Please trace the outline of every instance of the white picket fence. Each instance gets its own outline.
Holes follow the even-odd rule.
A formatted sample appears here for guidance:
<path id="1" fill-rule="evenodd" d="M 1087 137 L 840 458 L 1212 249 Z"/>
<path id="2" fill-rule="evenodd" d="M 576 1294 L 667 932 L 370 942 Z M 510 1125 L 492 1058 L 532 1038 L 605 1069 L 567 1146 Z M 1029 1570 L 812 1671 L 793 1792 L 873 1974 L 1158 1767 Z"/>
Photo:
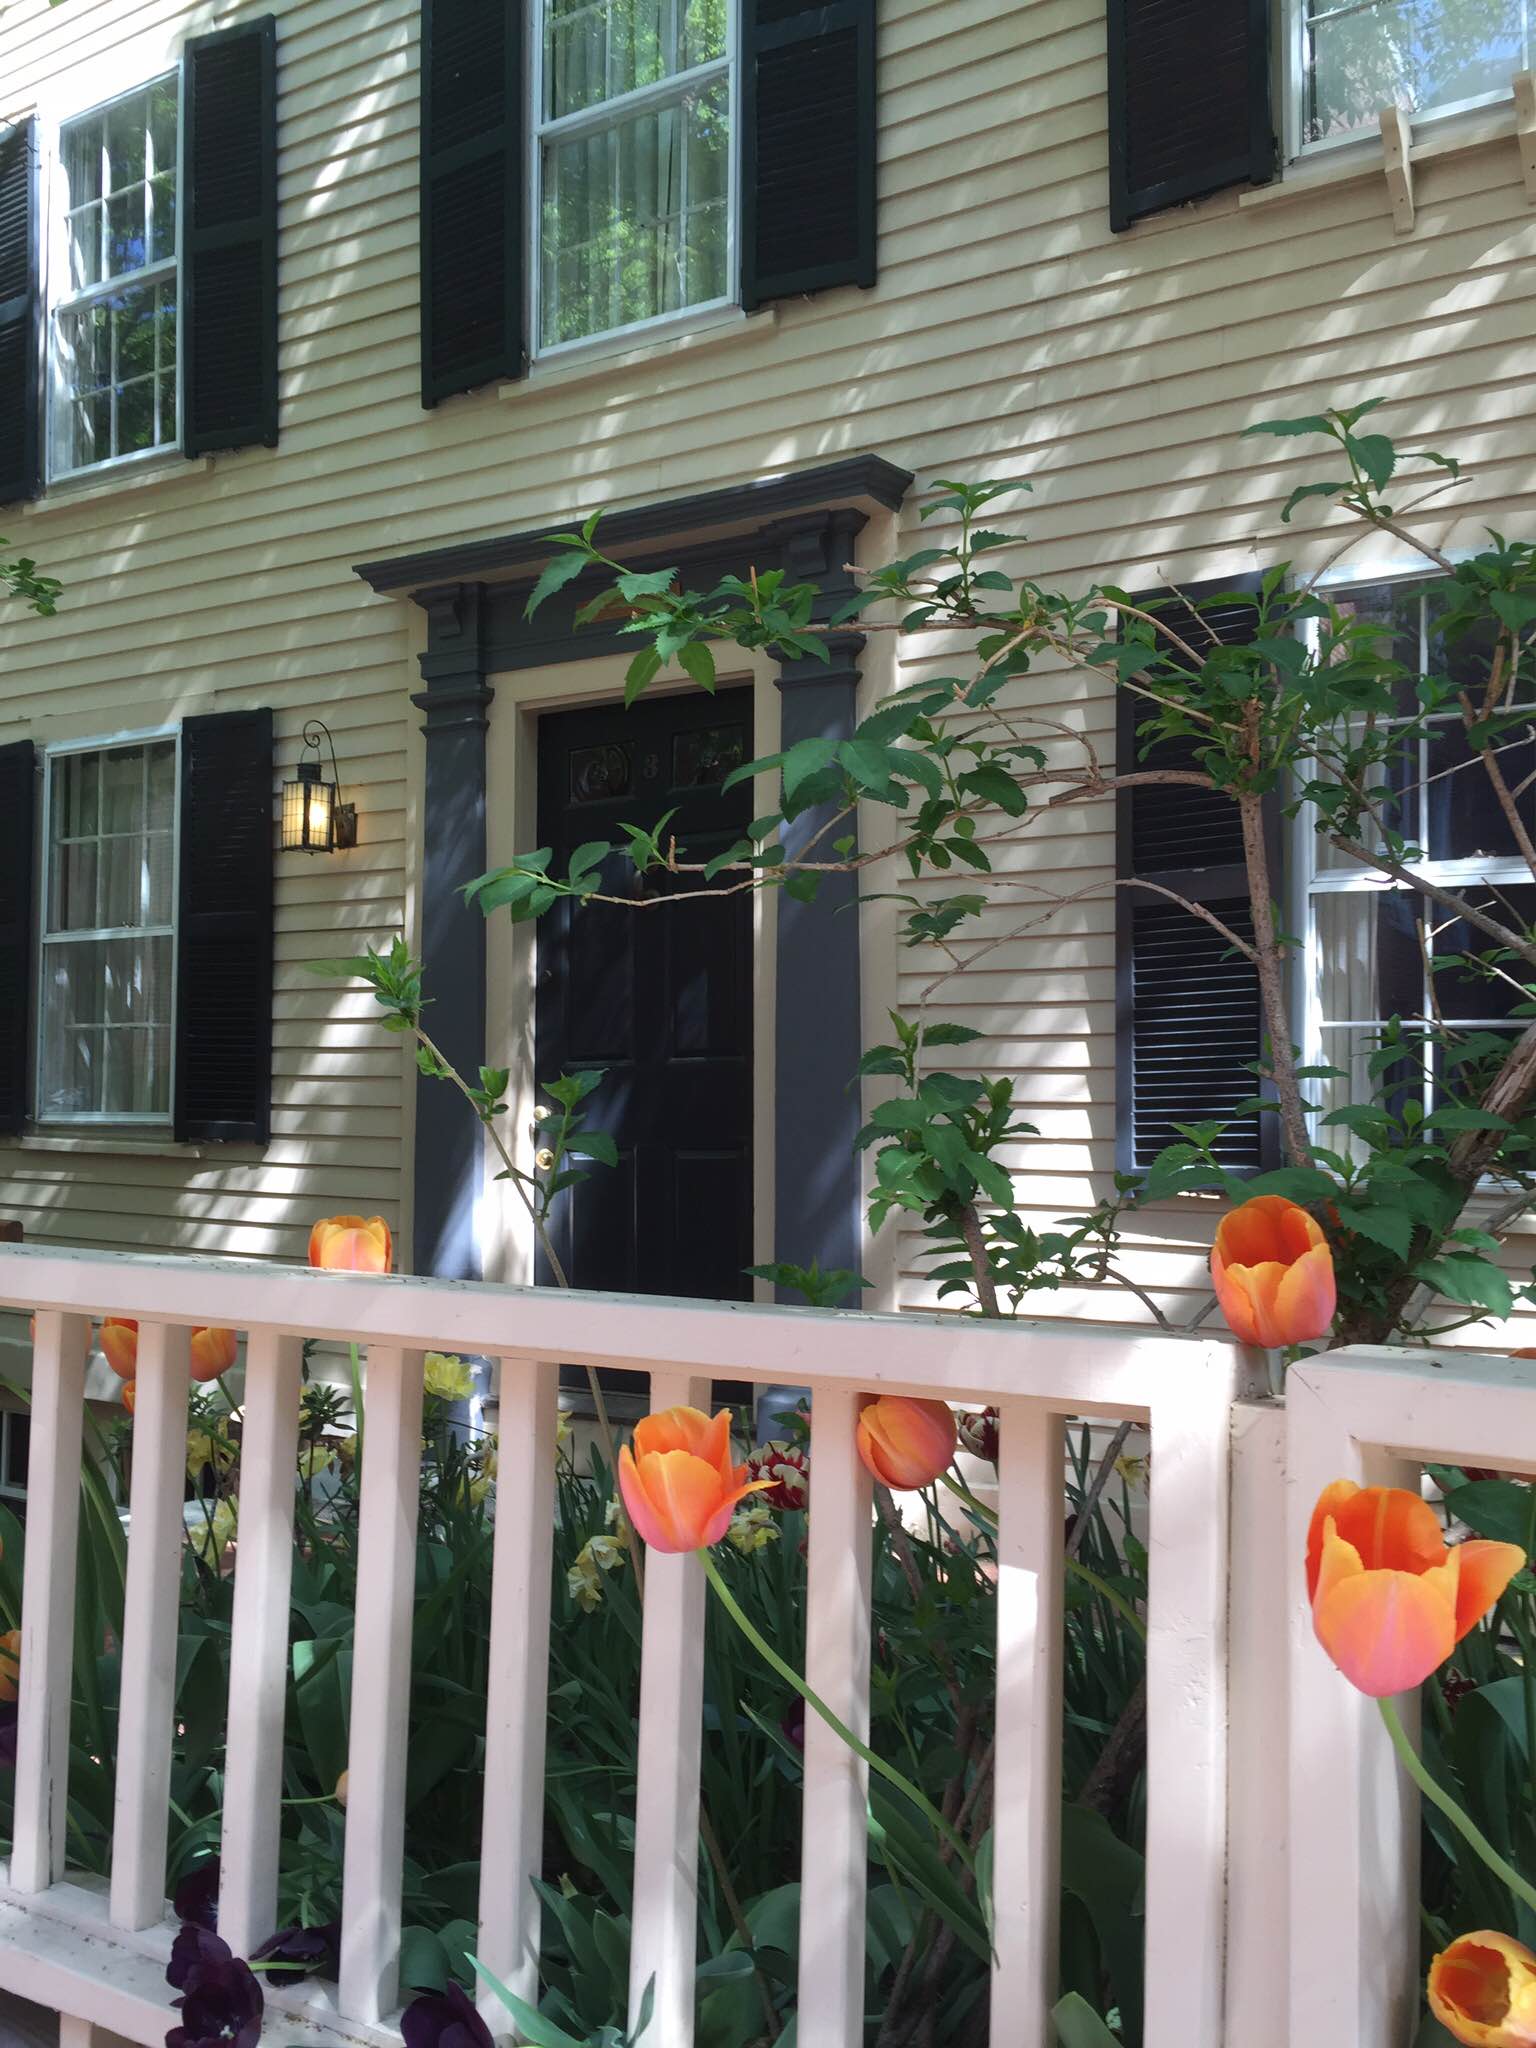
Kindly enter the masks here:
<path id="1" fill-rule="evenodd" d="M 814 1408 L 806 1677 L 854 1730 L 868 1728 L 870 1493 L 854 1446 L 857 1396 L 866 1390 L 929 1395 L 1001 1407 L 992 2048 L 1047 2048 L 1056 1927 L 1061 1718 L 1063 1435 L 1066 1417 L 1136 1419 L 1151 1429 L 1145 2048 L 1407 2048 L 1414 2000 L 1416 1815 L 1372 1716 L 1311 1642 L 1300 1564 L 1306 1519 L 1320 1486 L 1335 1476 L 1393 1478 L 1427 1456 L 1536 1472 L 1536 1389 L 1510 1361 L 1460 1354 L 1338 1353 L 1292 1372 L 1288 1408 L 1245 1396 L 1243 1355 L 1227 1341 L 1110 1328 L 843 1314 L 314 1273 L 240 1261 L 172 1260 L 0 1248 L 0 1304 L 37 1310 L 13 1855 L 0 1874 L 0 1986 L 59 2011 L 66 2048 L 125 2039 L 158 2048 L 168 2024 L 166 1854 L 189 1329 L 214 1322 L 248 1334 L 222 1858 L 221 1933 L 242 1954 L 275 1930 L 300 1339 L 364 1342 L 368 1380 L 339 1985 L 268 1991 L 268 2042 L 395 2045 L 422 1353 L 431 1348 L 501 1359 L 501 1408 L 478 1953 L 523 1996 L 536 2000 L 549 1608 L 558 1360 L 648 1372 L 654 1406 L 706 1401 L 711 1378 L 811 1386 Z M 93 1314 L 137 1316 L 141 1325 L 111 1878 L 106 1888 L 66 1878 L 65 1800 L 84 1372 Z M 648 1564 L 641 1682 L 632 1999 L 654 1978 L 655 2011 L 645 2048 L 691 2048 L 705 1584 L 695 1559 L 652 1557 Z M 866 1772 L 814 1715 L 806 1718 L 798 2048 L 857 2048 L 863 2040 Z M 506 2013 L 486 1999 L 492 2031 L 507 2032 Z"/>

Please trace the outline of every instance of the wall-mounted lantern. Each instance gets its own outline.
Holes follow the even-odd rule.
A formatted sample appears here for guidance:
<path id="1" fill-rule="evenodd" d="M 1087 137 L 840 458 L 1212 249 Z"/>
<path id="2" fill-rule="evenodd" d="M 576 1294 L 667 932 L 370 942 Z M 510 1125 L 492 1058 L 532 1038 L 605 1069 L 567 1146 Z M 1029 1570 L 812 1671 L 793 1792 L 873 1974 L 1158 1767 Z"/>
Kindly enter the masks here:
<path id="1" fill-rule="evenodd" d="M 356 806 L 341 801 L 334 743 L 327 727 L 318 720 L 310 720 L 302 731 L 303 750 L 295 779 L 282 784 L 282 850 L 327 851 L 353 849 L 357 842 Z M 329 749 L 332 775 L 327 781 L 323 773 L 322 744 Z"/>

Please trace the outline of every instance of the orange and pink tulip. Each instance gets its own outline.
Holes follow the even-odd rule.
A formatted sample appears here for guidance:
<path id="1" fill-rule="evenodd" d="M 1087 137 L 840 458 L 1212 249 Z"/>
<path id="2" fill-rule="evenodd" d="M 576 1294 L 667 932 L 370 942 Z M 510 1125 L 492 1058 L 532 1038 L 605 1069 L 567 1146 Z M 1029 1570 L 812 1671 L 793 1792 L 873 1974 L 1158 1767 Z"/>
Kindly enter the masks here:
<path id="1" fill-rule="evenodd" d="M 1459 1937 L 1433 1959 L 1428 1976 L 1428 2001 L 1433 2015 L 1463 2048 L 1529 2048 L 1536 2043 L 1536 1955 L 1515 1939 L 1496 1932 L 1482 1931 Z"/>
<path id="2" fill-rule="evenodd" d="M 951 1409 L 943 1401 L 897 1396 L 872 1397 L 861 1407 L 857 1424 L 857 1446 L 861 1460 L 876 1479 L 890 1488 L 909 1490 L 928 1486 L 951 1464 L 957 1448 L 957 1425 Z"/>
<path id="3" fill-rule="evenodd" d="M 1222 1312 L 1234 1333 L 1245 1342 L 1266 1348 L 1281 1348 L 1328 1335 L 1338 1306 L 1332 1254 L 1320 1225 L 1300 1206 L 1279 1196 L 1258 1196 L 1232 1210 L 1219 1224 L 1210 1262 L 1212 1283 Z"/>
<path id="4" fill-rule="evenodd" d="M 139 1324 L 136 1320 L 116 1317 L 105 1317 L 101 1323 L 98 1334 L 99 1348 L 113 1371 L 123 1380 L 132 1380 L 136 1374 Z"/>
<path id="5" fill-rule="evenodd" d="M 1414 1689 L 1446 1661 L 1458 1642 L 1490 1611 L 1526 1558 L 1517 1545 L 1474 1539 L 1448 1548 L 1435 1510 L 1413 1492 L 1337 1481 L 1324 1490 L 1314 1510 L 1308 1537 L 1307 1580 L 1316 1637 L 1337 1667 L 1359 1690 L 1377 1699 Z"/>
<path id="6" fill-rule="evenodd" d="M 730 1417 L 723 1409 L 712 1419 L 693 1407 L 679 1406 L 642 1418 L 635 1426 L 633 1450 L 626 1444 L 619 1451 L 619 1481 L 624 1503 L 635 1528 L 649 1547 L 663 1553 L 684 1553 L 709 1546 L 723 1539 L 739 1501 L 772 1485 L 771 1479 L 749 1480 L 747 1467 L 732 1464 L 729 1439 Z"/>
<path id="7" fill-rule="evenodd" d="M 318 1220 L 312 1228 L 309 1244 L 309 1264 L 318 1268 L 380 1274 L 390 1272 L 392 1256 L 391 1232 L 383 1218 L 342 1215 Z"/>
<path id="8" fill-rule="evenodd" d="M 235 1330 L 211 1326 L 194 1330 L 191 1339 L 191 1377 L 200 1383 L 212 1380 L 234 1367 L 237 1355 L 237 1339 Z"/>

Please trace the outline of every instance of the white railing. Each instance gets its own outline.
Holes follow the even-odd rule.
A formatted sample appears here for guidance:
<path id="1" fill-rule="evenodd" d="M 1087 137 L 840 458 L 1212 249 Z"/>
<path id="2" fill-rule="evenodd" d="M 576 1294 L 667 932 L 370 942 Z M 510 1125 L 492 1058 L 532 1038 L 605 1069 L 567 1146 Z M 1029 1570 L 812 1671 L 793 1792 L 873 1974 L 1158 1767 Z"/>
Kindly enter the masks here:
<path id="1" fill-rule="evenodd" d="M 189 1329 L 211 1321 L 248 1335 L 223 1828 L 220 1932 L 242 1954 L 275 1930 L 300 1338 L 365 1344 L 367 1390 L 339 1985 L 268 1991 L 269 2040 L 395 2044 L 422 1353 L 430 1348 L 500 1358 L 500 1462 L 494 1552 L 478 1954 L 516 1990 L 536 2000 L 550 1589 L 557 1359 L 649 1373 L 654 1406 L 705 1398 L 710 1378 L 810 1386 L 815 1408 L 805 1676 L 854 1730 L 868 1723 L 870 1495 L 853 1439 L 861 1391 L 932 1395 L 1001 1407 L 992 2048 L 1047 2048 L 1055 1953 L 1062 1710 L 1063 1430 L 1067 1416 L 1137 1419 L 1151 1428 L 1145 2048 L 1403 2048 L 1413 1934 L 1411 1813 L 1356 1698 L 1311 1644 L 1298 1566 L 1305 1515 L 1322 1482 L 1432 1455 L 1536 1471 L 1536 1391 L 1499 1360 L 1341 1353 L 1292 1373 L 1288 1509 L 1284 1410 L 1243 1398 L 1241 1353 L 1223 1340 L 1107 1328 L 814 1312 L 318 1273 L 257 1264 L 0 1249 L 0 1303 L 37 1311 L 13 1856 L 0 1875 L 0 1985 L 68 2015 L 73 2044 L 100 2028 L 158 2048 L 168 2023 L 165 1876 Z M 105 1310 L 141 1321 L 110 1889 L 66 1880 L 64 1827 L 84 1373 L 91 1317 Z M 648 1560 L 641 1679 L 631 2001 L 654 1978 L 650 2048 L 689 2048 L 693 2038 L 704 1581 L 692 1557 Z M 866 1841 L 865 1769 L 814 1716 L 806 1718 L 798 2048 L 857 2048 L 863 2038 Z M 502 2034 L 508 2016 L 488 1997 L 485 2017 Z"/>

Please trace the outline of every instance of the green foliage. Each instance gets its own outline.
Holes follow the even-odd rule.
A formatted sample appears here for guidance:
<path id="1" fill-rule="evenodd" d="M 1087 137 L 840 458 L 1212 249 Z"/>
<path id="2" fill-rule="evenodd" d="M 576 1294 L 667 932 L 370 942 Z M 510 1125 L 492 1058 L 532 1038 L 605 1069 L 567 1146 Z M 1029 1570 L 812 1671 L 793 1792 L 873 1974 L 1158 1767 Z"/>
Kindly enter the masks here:
<path id="1" fill-rule="evenodd" d="M 34 558 L 23 556 L 12 560 L 0 559 L 0 599 L 8 598 L 23 605 L 39 616 L 50 617 L 56 616 L 58 601 L 63 591 L 62 582 L 39 572 Z M 0 550 L 8 544 L 0 537 Z"/>

